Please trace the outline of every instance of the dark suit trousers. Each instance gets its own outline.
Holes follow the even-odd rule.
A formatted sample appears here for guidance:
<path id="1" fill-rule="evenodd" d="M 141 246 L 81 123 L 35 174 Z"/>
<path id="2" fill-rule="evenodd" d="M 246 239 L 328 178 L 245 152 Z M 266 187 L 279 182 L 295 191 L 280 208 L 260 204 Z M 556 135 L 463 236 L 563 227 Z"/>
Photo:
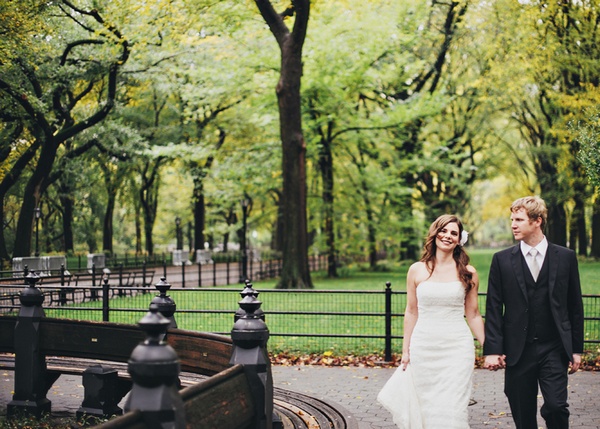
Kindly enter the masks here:
<path id="1" fill-rule="evenodd" d="M 568 392 L 568 362 L 560 341 L 536 341 L 526 344 L 523 354 L 517 364 L 506 368 L 505 373 L 505 391 L 517 429 L 538 429 L 537 418 L 537 405 L 538 383 L 543 397 L 544 403 L 541 409 L 541 415 L 545 420 L 548 429 L 569 429 L 569 413 L 567 400 Z"/>

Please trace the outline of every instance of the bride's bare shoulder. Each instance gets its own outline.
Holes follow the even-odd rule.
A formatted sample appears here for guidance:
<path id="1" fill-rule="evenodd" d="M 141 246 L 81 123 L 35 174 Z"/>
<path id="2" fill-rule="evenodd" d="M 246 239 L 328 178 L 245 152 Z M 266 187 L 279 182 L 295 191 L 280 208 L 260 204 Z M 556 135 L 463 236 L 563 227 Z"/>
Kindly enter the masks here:
<path id="1" fill-rule="evenodd" d="M 419 261 L 412 264 L 409 268 L 408 273 L 408 277 L 412 278 L 416 286 L 422 281 L 429 277 L 430 274 L 427 266 L 423 261 Z"/>

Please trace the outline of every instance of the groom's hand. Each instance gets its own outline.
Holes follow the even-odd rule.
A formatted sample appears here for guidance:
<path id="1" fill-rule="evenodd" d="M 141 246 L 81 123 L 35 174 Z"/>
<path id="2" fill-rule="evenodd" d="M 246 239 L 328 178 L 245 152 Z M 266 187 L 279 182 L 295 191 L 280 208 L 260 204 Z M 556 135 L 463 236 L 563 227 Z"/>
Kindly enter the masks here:
<path id="1" fill-rule="evenodd" d="M 495 354 L 497 355 L 489 355 L 485 356 L 484 367 L 490 370 L 495 371 L 497 370 L 505 367 L 505 358 L 503 355 L 499 355 Z"/>
<path id="2" fill-rule="evenodd" d="M 573 354 L 573 359 L 571 363 L 570 361 L 569 368 L 569 374 L 573 374 L 573 373 L 577 372 L 580 367 L 581 363 L 581 355 L 579 354 Z"/>

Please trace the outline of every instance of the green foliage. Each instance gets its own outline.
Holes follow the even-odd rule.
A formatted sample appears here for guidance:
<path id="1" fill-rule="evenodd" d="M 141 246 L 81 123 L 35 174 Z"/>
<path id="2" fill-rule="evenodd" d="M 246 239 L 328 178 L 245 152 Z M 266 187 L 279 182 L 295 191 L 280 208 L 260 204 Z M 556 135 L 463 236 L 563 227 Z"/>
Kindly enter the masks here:
<path id="1" fill-rule="evenodd" d="M 600 114 L 597 110 L 589 111 L 588 117 L 584 120 L 570 124 L 576 138 L 580 145 L 580 150 L 578 154 L 578 158 L 584 166 L 590 181 L 593 186 L 600 188 Z"/>
<path id="2" fill-rule="evenodd" d="M 308 228 L 311 234 L 311 252 L 327 251 L 321 149 L 330 144 L 333 158 L 333 215 L 337 251 L 341 257 L 364 258 L 373 247 L 392 261 L 415 253 L 429 220 L 444 212 L 458 212 L 479 243 L 510 240 L 505 222 L 509 201 L 523 194 L 544 192 L 569 210 L 576 195 L 590 205 L 591 191 L 580 186 L 582 163 L 592 183 L 598 185 L 598 146 L 594 120 L 588 109 L 597 104 L 598 52 L 597 10 L 590 1 L 570 3 L 564 8 L 538 1 L 468 2 L 442 2 L 382 0 L 312 1 L 310 22 L 303 54 L 302 100 L 304 136 L 307 144 Z M 115 251 L 144 250 L 145 242 L 154 236 L 153 251 L 167 251 L 174 242 L 174 217 L 180 216 L 186 224 L 194 221 L 195 200 L 201 190 L 206 205 L 205 240 L 212 243 L 235 242 L 241 225 L 240 198 L 246 194 L 254 200 L 248 226 L 256 236 L 252 244 L 270 248 L 276 240 L 281 184 L 281 153 L 276 92 L 280 63 L 276 43 L 252 1 L 156 0 L 141 3 L 124 0 L 101 3 L 83 0 L 74 3 L 83 10 L 97 7 L 105 21 L 100 27 L 82 15 L 80 26 L 59 3 L 19 0 L 0 5 L 0 76 L 30 99 L 36 86 L 21 72 L 18 61 L 31 64 L 43 92 L 31 104 L 52 123 L 61 122 L 60 112 L 53 112 L 51 93 L 65 84 L 70 90 L 63 94 L 83 94 L 71 113 L 75 122 L 101 107 L 106 85 L 100 77 L 125 40 L 131 47 L 130 56 L 119 74 L 116 103 L 108 119 L 72 138 L 60 150 L 42 198 L 44 213 L 41 231 L 44 252 L 62 252 L 65 194 L 73 201 L 75 252 L 101 250 L 103 222 L 110 196 L 117 197 L 113 218 Z M 15 134 L 26 118 L 18 104 L 3 91 L 0 97 L 0 180 L 4 179 L 36 138 L 31 129 Z M 26 186 L 36 161 L 34 157 L 3 199 L 3 234 L 10 254 Z M 73 47 L 64 66 L 56 67 L 67 43 L 93 37 L 105 43 Z M 153 167 L 158 177 L 143 202 L 140 195 Z M 95 138 L 100 143 L 84 155 L 73 155 Z M 449 6 L 457 12 L 451 28 L 445 26 Z M 83 93 L 90 82 L 103 83 Z M 124 39 L 116 38 L 113 28 L 119 29 Z M 279 12 L 287 3 L 274 2 Z M 437 85 L 427 75 L 440 77 Z"/>

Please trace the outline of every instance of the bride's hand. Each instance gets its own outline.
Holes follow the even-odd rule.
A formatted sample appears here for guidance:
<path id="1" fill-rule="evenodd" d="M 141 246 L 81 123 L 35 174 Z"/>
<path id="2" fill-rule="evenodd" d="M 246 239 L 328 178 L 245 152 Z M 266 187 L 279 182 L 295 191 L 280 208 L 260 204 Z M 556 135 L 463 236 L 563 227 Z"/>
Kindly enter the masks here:
<path id="1" fill-rule="evenodd" d="M 401 362 L 401 366 L 403 370 L 406 370 L 406 368 L 409 362 L 410 362 L 410 358 L 409 353 L 403 353 L 402 355 Z"/>

